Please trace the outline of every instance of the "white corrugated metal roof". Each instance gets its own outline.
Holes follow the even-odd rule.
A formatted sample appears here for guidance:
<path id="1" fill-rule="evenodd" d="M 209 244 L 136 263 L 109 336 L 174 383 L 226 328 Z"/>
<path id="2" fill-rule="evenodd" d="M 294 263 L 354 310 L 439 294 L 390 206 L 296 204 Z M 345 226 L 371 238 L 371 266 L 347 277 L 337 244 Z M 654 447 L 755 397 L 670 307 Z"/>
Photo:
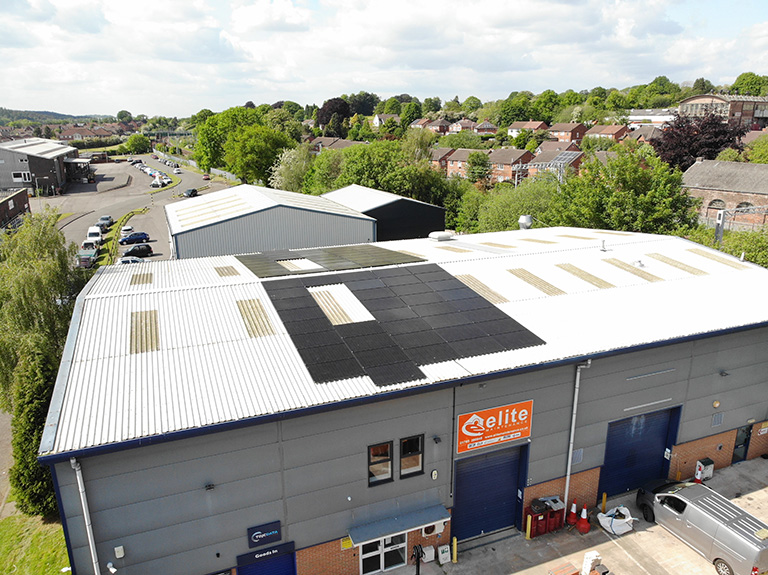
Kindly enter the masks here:
<path id="1" fill-rule="evenodd" d="M 183 200 L 165 207 L 167 220 L 171 234 L 182 232 L 214 224 L 279 206 L 284 206 L 313 211 L 342 215 L 359 219 L 371 220 L 371 218 L 345 206 L 321 197 L 249 185 L 242 185 Z"/>
<path id="2" fill-rule="evenodd" d="M 431 205 L 420 201 L 384 191 L 378 190 L 355 184 L 323 194 L 322 197 L 333 201 L 359 212 L 365 212 L 398 201 L 413 202 L 427 205 Z"/>
<path id="3" fill-rule="evenodd" d="M 0 143 L 0 147 L 9 150 L 20 153 L 47 159 L 52 159 L 76 150 L 74 147 L 64 145 L 54 141 L 42 138 L 27 138 L 22 140 L 16 140 Z"/>
<path id="4" fill-rule="evenodd" d="M 710 313 L 711 305 L 726 294 L 739 293 L 742 301 L 759 301 L 768 288 L 768 270 L 675 237 L 564 228 L 551 228 L 461 236 L 442 242 L 426 239 L 402 240 L 375 244 L 391 250 L 417 254 L 430 263 L 455 276 L 469 276 L 502 297 L 496 306 L 545 342 L 541 345 L 419 366 L 425 378 L 392 385 L 376 386 L 368 375 L 319 384 L 314 380 L 267 293 L 268 283 L 282 279 L 258 279 L 234 255 L 101 268 L 81 296 L 59 377 L 43 443 L 45 454 L 63 453 L 368 396 L 498 371 L 508 370 L 766 323 L 768 310 L 765 306 L 730 306 L 727 313 Z M 138 312 L 156 312 L 157 350 L 131 354 L 132 316 Z M 272 327 L 258 336 L 251 336 L 237 302 L 255 304 Z M 343 308 L 347 290 L 341 290 L 334 297 Z M 329 279 L 333 285 L 338 272 L 323 272 Z"/>

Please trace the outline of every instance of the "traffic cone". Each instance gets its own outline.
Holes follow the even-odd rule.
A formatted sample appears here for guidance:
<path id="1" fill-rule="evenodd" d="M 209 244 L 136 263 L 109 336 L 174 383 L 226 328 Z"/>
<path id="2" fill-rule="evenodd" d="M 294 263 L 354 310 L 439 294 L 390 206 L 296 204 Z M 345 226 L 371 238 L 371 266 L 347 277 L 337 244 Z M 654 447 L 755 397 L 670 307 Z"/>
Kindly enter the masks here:
<path id="1" fill-rule="evenodd" d="M 589 532 L 591 527 L 588 518 L 586 505 L 584 505 L 582 510 L 581 515 L 576 524 L 576 528 L 580 533 L 585 534 Z"/>
<path id="2" fill-rule="evenodd" d="M 571 509 L 567 516 L 566 521 L 567 525 L 574 525 L 577 523 L 578 519 L 576 503 L 576 499 L 574 499 L 572 504 Z"/>
<path id="3" fill-rule="evenodd" d="M 697 461 L 694 479 L 694 482 L 697 483 L 701 484 L 702 482 L 703 469 L 700 463 L 698 462 Z"/>

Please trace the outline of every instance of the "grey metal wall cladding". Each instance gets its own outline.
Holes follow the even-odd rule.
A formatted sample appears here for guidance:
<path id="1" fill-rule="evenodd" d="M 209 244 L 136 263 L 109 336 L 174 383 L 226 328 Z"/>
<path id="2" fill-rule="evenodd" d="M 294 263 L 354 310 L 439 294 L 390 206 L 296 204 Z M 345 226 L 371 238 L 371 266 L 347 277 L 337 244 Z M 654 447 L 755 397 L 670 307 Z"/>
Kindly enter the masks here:
<path id="1" fill-rule="evenodd" d="M 665 450 L 668 446 L 668 438 L 672 429 L 678 423 L 677 409 L 670 409 L 631 417 L 610 424 L 606 445 L 605 461 L 600 476 L 599 493 L 606 493 L 610 496 L 638 488 L 649 481 L 666 476 L 665 470 L 667 461 L 664 457 Z"/>
<path id="2" fill-rule="evenodd" d="M 363 243 L 375 241 L 375 221 L 279 206 L 267 210 L 200 228 L 178 233 L 173 236 L 178 258 L 183 258 L 250 253 L 261 251 Z"/>
<path id="3" fill-rule="evenodd" d="M 250 565 L 238 567 L 236 573 L 238 575 L 295 575 L 296 571 L 295 553 L 290 553 L 267 559 Z"/>
<path id="4" fill-rule="evenodd" d="M 518 511 L 517 504 L 518 477 L 521 448 L 517 447 L 475 456 L 456 462 L 456 483 L 452 516 L 452 535 L 462 540 L 512 526 L 516 521 Z"/>

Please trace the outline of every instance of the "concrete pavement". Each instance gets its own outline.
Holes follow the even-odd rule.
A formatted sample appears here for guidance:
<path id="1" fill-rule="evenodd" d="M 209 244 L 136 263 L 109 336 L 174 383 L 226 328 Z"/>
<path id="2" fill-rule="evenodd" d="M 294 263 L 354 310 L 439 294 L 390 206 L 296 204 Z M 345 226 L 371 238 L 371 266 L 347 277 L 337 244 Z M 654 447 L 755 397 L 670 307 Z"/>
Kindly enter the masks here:
<path id="1" fill-rule="evenodd" d="M 574 530 L 565 529 L 526 541 L 524 535 L 513 529 L 465 542 L 459 545 L 458 563 L 439 566 L 437 562 L 421 565 L 422 575 L 508 575 L 514 573 L 521 575 L 547 575 L 549 570 L 568 562 L 580 569 L 586 551 L 596 551 L 602 556 L 602 563 L 615 575 L 716 575 L 715 569 L 710 563 L 658 525 L 646 522 L 634 504 L 635 492 L 608 499 L 608 508 L 625 504 L 638 520 L 634 522 L 634 530 L 622 536 L 614 536 L 601 529 L 593 518 L 590 533 L 583 535 Z M 763 521 L 768 522 L 768 460 L 758 458 L 715 471 L 714 477 L 707 481 L 708 485 Z M 415 573 L 415 566 L 409 566 L 390 572 L 394 575 L 411 575 Z"/>

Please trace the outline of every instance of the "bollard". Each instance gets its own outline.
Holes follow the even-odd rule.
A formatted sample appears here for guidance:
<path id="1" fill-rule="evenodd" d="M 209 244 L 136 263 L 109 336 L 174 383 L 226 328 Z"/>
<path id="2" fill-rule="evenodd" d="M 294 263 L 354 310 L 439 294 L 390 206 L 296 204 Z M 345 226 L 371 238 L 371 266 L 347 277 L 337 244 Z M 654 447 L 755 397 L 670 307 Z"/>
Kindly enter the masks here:
<path id="1" fill-rule="evenodd" d="M 532 516 L 528 514 L 526 525 L 526 540 L 530 540 L 531 538 L 531 526 Z"/>
<path id="2" fill-rule="evenodd" d="M 452 556 L 452 563 L 458 563 L 457 554 L 457 538 L 453 536 L 452 543 L 453 541 Z"/>
<path id="3" fill-rule="evenodd" d="M 607 496 L 607 494 L 605 491 L 602 496 L 602 508 L 601 506 L 602 511 L 601 511 L 604 515 L 606 511 Z"/>

